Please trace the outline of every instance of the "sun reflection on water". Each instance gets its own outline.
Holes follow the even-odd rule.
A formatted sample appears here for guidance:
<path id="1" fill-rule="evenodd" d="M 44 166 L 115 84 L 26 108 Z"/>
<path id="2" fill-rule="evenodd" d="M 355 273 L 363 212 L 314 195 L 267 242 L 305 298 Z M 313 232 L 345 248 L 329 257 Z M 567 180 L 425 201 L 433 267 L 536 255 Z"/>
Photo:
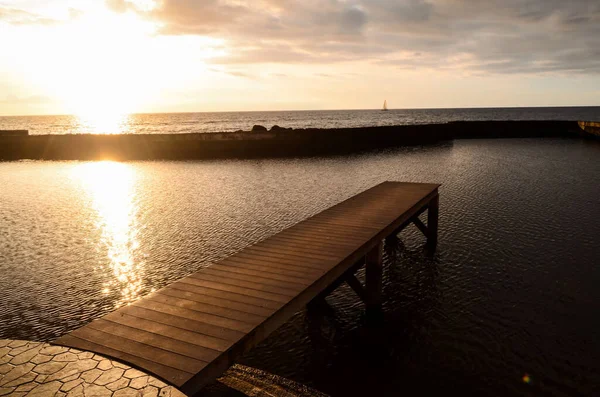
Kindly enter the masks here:
<path id="1" fill-rule="evenodd" d="M 135 199 L 134 187 L 136 179 L 135 169 L 126 164 L 109 161 L 80 164 L 74 170 L 74 175 L 82 184 L 85 190 L 90 196 L 92 206 L 97 214 L 97 226 L 101 233 L 101 239 L 98 243 L 98 250 L 107 254 L 108 265 L 114 277 L 106 281 L 102 287 L 102 292 L 107 295 L 119 292 L 121 296 L 117 302 L 116 307 L 133 302 L 139 298 L 142 289 L 144 264 L 142 257 L 139 253 L 139 248 L 137 214 L 138 209 Z"/>
<path id="2" fill-rule="evenodd" d="M 120 134 L 127 133 L 128 131 L 130 120 L 130 115 L 126 113 L 122 113 L 115 111 L 102 111 L 100 112 L 81 112 L 77 114 L 76 119 L 78 126 L 78 130 L 93 134 Z"/>

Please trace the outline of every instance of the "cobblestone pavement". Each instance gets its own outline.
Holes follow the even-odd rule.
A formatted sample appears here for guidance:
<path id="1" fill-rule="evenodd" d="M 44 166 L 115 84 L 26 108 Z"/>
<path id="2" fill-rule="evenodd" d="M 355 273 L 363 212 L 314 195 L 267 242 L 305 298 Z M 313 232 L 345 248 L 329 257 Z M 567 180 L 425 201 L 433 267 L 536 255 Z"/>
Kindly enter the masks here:
<path id="1" fill-rule="evenodd" d="M 90 352 L 85 352 L 70 348 L 55 346 L 44 343 L 15 340 L 0 340 L 0 396 L 31 397 L 44 397 L 48 396 L 71 397 L 79 396 L 96 397 L 184 397 L 182 393 L 155 378 L 121 363 Z"/>

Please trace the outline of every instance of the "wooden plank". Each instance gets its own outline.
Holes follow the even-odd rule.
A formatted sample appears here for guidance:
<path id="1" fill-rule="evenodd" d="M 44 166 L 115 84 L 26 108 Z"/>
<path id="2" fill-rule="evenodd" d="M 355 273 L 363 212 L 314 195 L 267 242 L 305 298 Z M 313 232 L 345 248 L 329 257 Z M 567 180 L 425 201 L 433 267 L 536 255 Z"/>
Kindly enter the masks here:
<path id="1" fill-rule="evenodd" d="M 277 302 L 257 298 L 241 294 L 214 288 L 200 286 L 196 284 L 183 283 L 181 280 L 169 286 L 172 287 L 214 297 L 221 298 L 235 302 L 249 304 L 268 309 L 276 309 L 280 308 L 281 304 Z"/>
<path id="2" fill-rule="evenodd" d="M 217 298 L 199 293 L 197 288 L 193 288 L 193 292 L 179 288 L 182 285 L 170 285 L 156 292 L 157 293 L 194 301 L 230 309 L 238 310 L 243 312 L 255 314 L 260 316 L 267 317 L 272 314 L 273 310 L 245 303 L 236 302 L 221 298 Z"/>
<path id="3" fill-rule="evenodd" d="M 257 275 L 241 274 L 238 272 L 233 272 L 229 269 L 227 267 L 221 268 L 214 266 L 210 266 L 202 270 L 202 273 L 227 278 L 231 278 L 263 284 L 286 289 L 299 290 L 305 288 L 306 284 L 301 284 L 301 283 L 279 280 L 268 277 L 264 277 L 264 275 Z"/>
<path id="4" fill-rule="evenodd" d="M 153 362 L 160 363 L 184 372 L 191 373 L 196 373 L 206 366 L 206 362 L 202 361 L 142 343 L 98 330 L 94 328 L 91 323 L 86 326 L 73 331 L 71 335 L 88 341 L 144 359 L 151 357 Z"/>
<path id="5" fill-rule="evenodd" d="M 239 274 L 243 276 L 259 276 L 264 279 L 269 279 L 286 282 L 294 284 L 306 286 L 311 283 L 302 278 L 289 276 L 278 273 L 272 273 L 268 272 L 249 269 L 232 265 L 224 265 L 222 262 L 209 266 L 210 269 L 215 270 L 226 271 L 235 273 Z"/>
<path id="6" fill-rule="evenodd" d="M 239 280 L 238 278 L 234 278 L 228 274 L 222 276 L 211 274 L 205 271 L 203 271 L 191 275 L 188 277 L 195 279 L 220 283 L 232 286 L 241 287 L 253 290 L 267 292 L 291 298 L 295 296 L 302 288 L 294 287 L 293 289 L 269 285 L 252 281 Z"/>
<path id="7" fill-rule="evenodd" d="M 141 343 L 190 358 L 198 360 L 204 363 L 207 363 L 217 358 L 220 354 L 218 350 L 211 349 L 179 340 L 163 335 L 111 321 L 104 318 L 99 318 L 88 325 L 89 328 L 93 329 Z"/>
<path id="8" fill-rule="evenodd" d="M 263 301 L 270 301 L 276 303 L 286 303 L 289 301 L 289 297 L 282 295 L 238 286 L 222 283 L 224 282 L 202 280 L 195 278 L 188 277 L 180 281 L 180 282 L 223 291 L 230 292 L 245 296 L 249 298 L 257 298 Z"/>
<path id="9" fill-rule="evenodd" d="M 125 308 L 120 308 L 116 313 L 128 315 L 142 319 L 147 319 L 156 323 L 169 325 L 196 333 L 222 339 L 228 342 L 238 342 L 245 334 L 245 333 L 209 324 L 182 316 L 180 313 L 172 312 L 166 312 L 159 309 L 148 309 L 143 307 L 131 305 Z"/>
<path id="10" fill-rule="evenodd" d="M 168 324 L 159 323 L 143 318 L 133 316 L 119 312 L 114 312 L 102 318 L 122 325 L 147 331 L 157 334 L 167 336 L 176 340 L 186 342 L 191 344 L 221 352 L 226 351 L 233 343 L 219 338 L 209 336 L 202 333 L 191 331 Z"/>
<path id="11" fill-rule="evenodd" d="M 241 321 L 237 322 L 232 320 L 192 310 L 182 307 L 167 304 L 157 301 L 148 299 L 144 299 L 134 304 L 137 307 L 146 309 L 187 319 L 194 320 L 198 322 L 217 327 L 231 331 L 238 331 L 241 337 L 250 330 L 252 329 L 252 325 Z"/>
<path id="12" fill-rule="evenodd" d="M 217 264 L 229 267 L 254 270 L 262 272 L 270 277 L 280 275 L 293 278 L 299 280 L 298 282 L 304 282 L 308 285 L 314 280 L 308 277 L 307 273 L 295 271 L 280 265 L 262 261 L 246 260 L 243 258 L 228 257 Z"/>
<path id="13" fill-rule="evenodd" d="M 287 255 L 284 253 L 268 252 L 247 249 L 242 252 L 233 255 L 226 259 L 234 259 L 253 260 L 261 262 L 268 262 L 275 265 L 281 266 L 285 266 L 291 270 L 293 270 L 310 275 L 322 275 L 333 261 L 331 260 L 318 260 L 307 258 L 298 257 L 294 255 Z"/>
<path id="14" fill-rule="evenodd" d="M 312 258 L 301 258 L 283 253 L 264 251 L 247 248 L 242 251 L 231 256 L 228 258 L 239 258 L 255 260 L 266 261 L 279 265 L 286 265 L 295 270 L 308 273 L 312 273 L 316 275 L 321 274 L 327 268 L 325 264 L 331 261 L 311 259 Z"/>
<path id="15" fill-rule="evenodd" d="M 180 307 L 200 312 L 226 318 L 226 319 L 239 320 L 252 324 L 259 323 L 268 317 L 266 316 L 253 314 L 245 311 L 218 306 L 180 297 L 181 296 L 173 296 L 169 294 L 164 294 L 161 290 L 149 297 L 149 299 L 166 304 L 174 305 Z"/>
<path id="16" fill-rule="evenodd" d="M 237 253 L 174 283 L 138 301 L 59 339 L 57 343 L 91 350 L 120 359 L 156 375 L 191 395 L 223 372 L 241 354 L 262 340 L 310 301 L 333 289 L 345 279 L 368 303 L 368 309 L 381 305 L 382 240 L 404 226 L 425 209 L 429 210 L 427 230 L 429 244 L 437 243 L 438 185 L 405 183 L 384 183 L 350 198 Z M 366 288 L 362 286 L 352 274 L 366 261 Z"/>

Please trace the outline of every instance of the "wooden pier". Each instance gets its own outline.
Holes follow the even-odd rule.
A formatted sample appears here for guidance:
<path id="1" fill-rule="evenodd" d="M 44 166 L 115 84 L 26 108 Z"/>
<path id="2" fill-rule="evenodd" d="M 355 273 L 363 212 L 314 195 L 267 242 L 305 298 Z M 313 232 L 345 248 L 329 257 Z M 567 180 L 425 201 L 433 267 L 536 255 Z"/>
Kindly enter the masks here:
<path id="1" fill-rule="evenodd" d="M 413 223 L 426 235 L 429 245 L 434 249 L 437 243 L 438 211 L 438 184 L 385 182 L 355 196 L 219 262 L 205 268 L 129 305 L 99 319 L 56 340 L 55 344 L 91 351 L 117 359 L 146 371 L 177 387 L 186 394 L 192 395 L 224 372 L 239 356 L 265 338 L 307 304 L 320 300 L 342 282 L 347 282 L 366 304 L 368 310 L 377 309 L 381 303 L 382 265 L 383 240 Z M 362 265 L 366 265 L 366 282 L 364 286 L 354 275 Z M 418 216 L 428 210 L 428 225 L 423 224 Z"/>

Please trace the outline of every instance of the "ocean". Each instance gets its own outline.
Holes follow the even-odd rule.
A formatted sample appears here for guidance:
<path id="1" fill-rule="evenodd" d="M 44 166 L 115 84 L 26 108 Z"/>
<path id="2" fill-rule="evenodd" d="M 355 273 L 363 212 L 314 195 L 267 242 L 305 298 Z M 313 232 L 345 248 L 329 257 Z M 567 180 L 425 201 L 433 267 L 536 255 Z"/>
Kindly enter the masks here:
<path id="1" fill-rule="evenodd" d="M 240 359 L 241 363 L 300 382 L 332 396 L 442 395 L 451 390 L 463 395 L 536 396 L 591 396 L 600 394 L 600 242 L 600 197 L 597 182 L 600 171 L 600 142 L 573 138 L 455 140 L 436 145 L 393 148 L 346 156 L 249 160 L 92 162 L 80 161 L 0 161 L 0 337 L 49 341 L 283 229 L 384 180 L 441 183 L 439 245 L 433 258 L 422 253 L 423 238 L 412 226 L 384 249 L 383 323 L 378 327 L 366 326 L 363 305 L 350 288 L 342 285 L 328 299 L 333 311 L 321 319 L 302 311 Z M 266 113 L 149 115 L 134 116 L 136 132 L 185 132 L 248 128 L 255 124 L 303 127 L 345 125 L 409 122 L 436 122 L 467 118 L 600 119 L 600 108 L 569 108 L 561 109 L 312 112 Z M 33 133 L 66 133 L 60 126 L 69 117 L 1 118 L 0 128 L 34 128 Z M 232 395 L 214 383 L 201 396 Z"/>
<path id="2" fill-rule="evenodd" d="M 561 107 L 559 108 L 484 108 L 462 109 L 393 109 L 386 112 L 378 110 L 293 111 L 253 112 L 185 113 L 155 114 L 137 114 L 116 116 L 105 115 L 100 112 L 94 116 L 83 117 L 77 116 L 20 116 L 0 117 L 0 130 L 21 129 L 29 130 L 31 134 L 125 133 L 138 134 L 182 133 L 204 133 L 243 130 L 249 130 L 256 124 L 269 128 L 275 125 L 288 128 L 331 128 L 440 123 L 453 121 L 518 120 L 578 120 L 595 121 L 600 120 L 600 107 Z"/>

